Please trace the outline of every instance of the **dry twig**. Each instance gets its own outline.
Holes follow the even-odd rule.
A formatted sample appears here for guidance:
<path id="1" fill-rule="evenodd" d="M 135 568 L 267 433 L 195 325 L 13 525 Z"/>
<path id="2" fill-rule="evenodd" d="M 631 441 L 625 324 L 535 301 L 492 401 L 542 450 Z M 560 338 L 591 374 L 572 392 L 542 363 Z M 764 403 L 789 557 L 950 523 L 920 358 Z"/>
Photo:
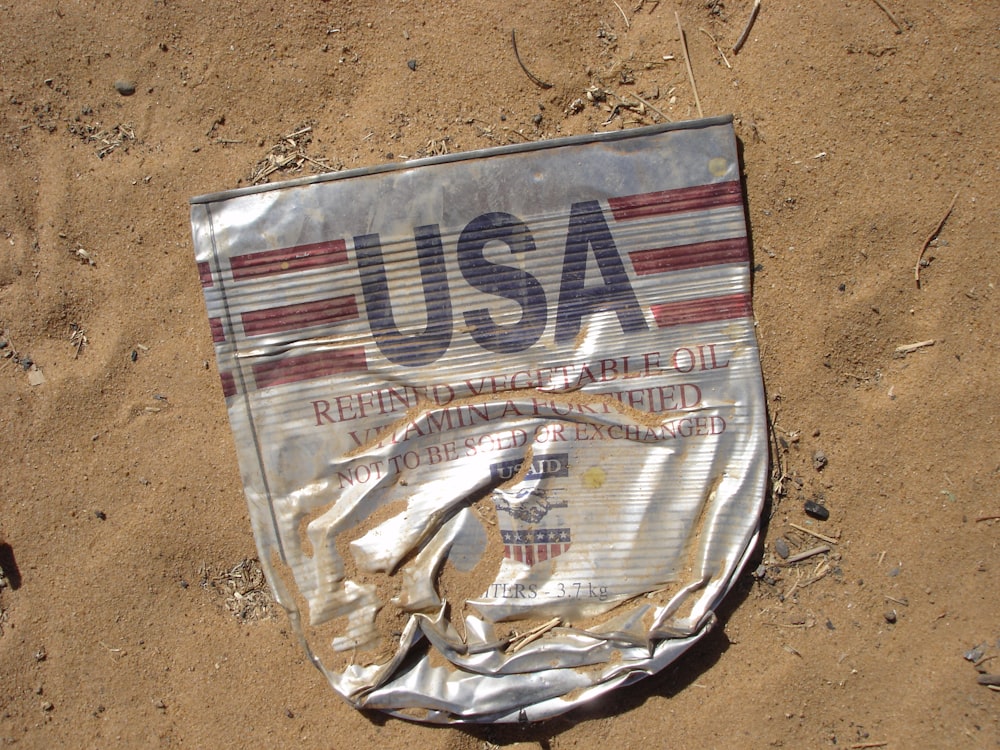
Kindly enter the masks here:
<path id="1" fill-rule="evenodd" d="M 897 33 L 903 33 L 904 28 L 894 15 L 881 0 L 873 0 L 876 4 L 889 18 L 896 27 L 897 29 Z"/>
<path id="2" fill-rule="evenodd" d="M 933 346 L 935 343 L 935 339 L 931 339 L 904 345 L 897 346 L 894 351 L 894 356 L 899 357 L 905 357 L 906 355 L 927 347 Z"/>
<path id="3" fill-rule="evenodd" d="M 918 288 L 920 288 L 920 272 L 923 256 L 930 243 L 938 234 L 951 213 L 957 201 L 959 193 L 956 192 L 948 208 L 933 230 L 927 237 L 921 246 L 916 262 L 914 270 L 915 280 Z"/>
<path id="4" fill-rule="evenodd" d="M 732 50 L 734 55 L 738 53 L 746 41 L 760 9 L 761 0 L 755 0 L 748 20 L 742 32 L 733 46 Z"/>
<path id="5" fill-rule="evenodd" d="M 512 46 L 517 61 L 522 70 L 529 78 L 534 83 L 544 89 L 552 88 L 552 84 L 544 81 L 539 78 L 530 71 L 528 69 L 523 62 L 519 54 L 516 41 L 516 31 L 512 28 L 511 35 Z"/>
<path id="6" fill-rule="evenodd" d="M 790 522 L 789 526 L 801 532 L 808 534 L 828 543 L 836 545 L 839 542 L 833 538 L 820 533 Z"/>
<path id="7" fill-rule="evenodd" d="M 700 118 L 704 117 L 698 93 L 687 47 L 686 39 L 678 12 L 674 11 L 682 48 L 684 54 L 687 71 L 698 113 Z"/>
<path id="8" fill-rule="evenodd" d="M 508 653 L 515 653 L 519 651 L 540 638 L 548 631 L 556 627 L 561 623 L 561 619 L 557 617 L 542 624 L 535 628 L 512 639 L 508 648 Z"/>
<path id="9" fill-rule="evenodd" d="M 816 555 L 830 552 L 830 547 L 826 545 L 821 545 L 789 557 L 789 558 L 779 565 L 786 567 L 802 561 Z"/>

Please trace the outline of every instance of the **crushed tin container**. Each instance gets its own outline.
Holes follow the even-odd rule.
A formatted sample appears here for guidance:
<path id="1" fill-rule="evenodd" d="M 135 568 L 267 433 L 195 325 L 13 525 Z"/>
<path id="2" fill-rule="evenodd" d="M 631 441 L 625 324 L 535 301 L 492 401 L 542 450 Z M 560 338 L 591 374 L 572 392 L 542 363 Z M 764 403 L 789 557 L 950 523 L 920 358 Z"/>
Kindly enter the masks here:
<path id="1" fill-rule="evenodd" d="M 767 470 L 765 403 L 751 308 L 748 239 L 732 118 L 717 118 L 456 154 L 193 198 L 192 238 L 261 563 L 316 666 L 352 705 L 430 723 L 523 721 L 546 719 L 666 667 L 707 632 L 756 539 Z"/>

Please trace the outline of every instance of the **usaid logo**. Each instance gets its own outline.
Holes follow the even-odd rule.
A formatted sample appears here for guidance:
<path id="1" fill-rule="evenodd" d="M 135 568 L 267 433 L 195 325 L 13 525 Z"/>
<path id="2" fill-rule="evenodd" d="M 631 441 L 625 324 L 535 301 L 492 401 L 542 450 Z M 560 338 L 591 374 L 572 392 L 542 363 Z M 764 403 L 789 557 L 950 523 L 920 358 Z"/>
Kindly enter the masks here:
<path id="1" fill-rule="evenodd" d="M 534 458 L 525 476 L 525 480 L 534 480 L 549 477 L 565 477 L 569 475 L 568 469 L 569 465 L 568 454 L 553 454 Z M 516 459 L 492 464 L 490 468 L 493 481 L 507 481 L 513 478 L 523 467 L 524 459 Z"/>

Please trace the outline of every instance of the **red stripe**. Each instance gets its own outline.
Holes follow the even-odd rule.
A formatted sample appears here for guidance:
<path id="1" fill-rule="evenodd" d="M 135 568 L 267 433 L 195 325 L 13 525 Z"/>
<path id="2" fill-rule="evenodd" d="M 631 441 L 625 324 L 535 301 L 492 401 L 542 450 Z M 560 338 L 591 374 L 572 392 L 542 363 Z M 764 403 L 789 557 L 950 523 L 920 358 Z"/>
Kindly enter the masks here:
<path id="1" fill-rule="evenodd" d="M 334 323 L 359 317 L 354 295 L 346 295 L 317 301 L 270 308 L 243 313 L 241 317 L 246 335 L 251 336 Z"/>
<path id="2" fill-rule="evenodd" d="M 523 562 L 523 547 L 520 545 L 514 545 L 513 548 L 514 559 L 519 562 Z"/>
<path id="3" fill-rule="evenodd" d="M 234 377 L 232 373 L 227 371 L 220 371 L 220 377 L 224 396 L 227 397 L 234 395 L 237 391 Z"/>
<path id="4" fill-rule="evenodd" d="M 617 221 L 621 221 L 636 218 L 708 209 L 727 205 L 742 205 L 741 185 L 737 180 L 727 182 L 633 195 L 610 199 L 609 204 Z"/>
<path id="5" fill-rule="evenodd" d="M 211 287 L 213 284 L 213 280 L 209 262 L 198 262 L 197 264 L 202 286 L 205 287 Z"/>
<path id="6" fill-rule="evenodd" d="M 688 269 L 730 263 L 747 263 L 749 259 L 749 248 L 746 236 L 731 239 L 712 241 L 631 252 L 629 256 L 637 275 L 643 275 Z"/>
<path id="7" fill-rule="evenodd" d="M 504 548 L 504 558 L 509 559 L 511 558 L 511 549 L 510 545 L 505 545 Z"/>
<path id="8" fill-rule="evenodd" d="M 752 313 L 749 294 L 742 293 L 727 296 L 697 299 L 688 301 L 655 305 L 650 308 L 659 328 L 672 326 L 749 317 Z"/>
<path id="9" fill-rule="evenodd" d="M 538 554 L 538 561 L 543 562 L 549 558 L 548 549 L 548 545 L 539 545 L 537 550 Z"/>
<path id="10" fill-rule="evenodd" d="M 525 553 L 524 557 L 524 561 L 527 565 L 531 566 L 535 564 L 535 559 L 534 555 L 535 551 L 535 546 L 530 544 L 525 546 L 524 551 Z"/>
<path id="11" fill-rule="evenodd" d="M 230 261 L 234 280 L 240 280 L 280 274 L 305 269 L 342 264 L 347 261 L 346 244 L 344 240 L 336 240 L 289 247 L 234 257 Z"/>
<path id="12" fill-rule="evenodd" d="M 286 358 L 277 361 L 260 363 L 252 366 L 257 388 L 261 389 L 283 384 L 319 378 L 341 373 L 368 369 L 363 346 L 339 350 L 318 352 Z"/>
<path id="13" fill-rule="evenodd" d="M 225 341 L 225 336 L 223 324 L 221 318 L 210 318 L 210 326 L 213 342 L 218 343 Z"/>

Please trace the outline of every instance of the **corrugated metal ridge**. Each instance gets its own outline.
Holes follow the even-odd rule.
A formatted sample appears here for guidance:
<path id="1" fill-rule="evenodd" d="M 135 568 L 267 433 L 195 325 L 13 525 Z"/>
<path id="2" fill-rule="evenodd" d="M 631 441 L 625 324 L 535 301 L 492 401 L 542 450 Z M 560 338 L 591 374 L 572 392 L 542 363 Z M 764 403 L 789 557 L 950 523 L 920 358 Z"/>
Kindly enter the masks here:
<path id="1" fill-rule="evenodd" d="M 450 163 L 498 155 L 522 153 L 573 145 L 617 141 L 657 134 L 674 130 L 689 130 L 727 124 L 733 122 L 733 114 L 695 120 L 666 123 L 625 130 L 594 133 L 455 153 L 396 163 L 385 164 L 317 175 L 286 181 L 235 189 L 193 197 L 189 201 L 190 205 L 212 203 L 238 197 L 292 187 L 352 178 L 357 176 L 378 174 L 429 165 Z"/>

